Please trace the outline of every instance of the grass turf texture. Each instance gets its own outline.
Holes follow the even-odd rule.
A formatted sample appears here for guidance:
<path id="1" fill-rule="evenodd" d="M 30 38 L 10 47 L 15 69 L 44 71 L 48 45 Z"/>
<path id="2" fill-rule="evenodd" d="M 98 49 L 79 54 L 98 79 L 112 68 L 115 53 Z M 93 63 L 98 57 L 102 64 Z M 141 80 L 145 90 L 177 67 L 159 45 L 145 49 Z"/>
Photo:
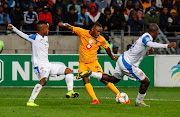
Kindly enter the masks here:
<path id="1" fill-rule="evenodd" d="M 123 104 L 117 104 L 115 100 L 115 94 L 110 91 L 109 89 L 105 88 L 94 88 L 96 94 L 99 99 L 100 103 L 99 105 L 90 105 L 92 100 L 87 93 L 84 88 L 75 88 L 75 91 L 78 91 L 80 93 L 80 97 L 76 99 L 66 99 L 65 96 L 67 89 L 65 88 L 48 88 L 44 87 L 41 91 L 38 97 L 35 102 L 41 106 L 37 107 L 29 107 L 25 106 L 26 101 L 27 102 L 32 91 L 32 88 L 8 88 L 0 87 L 0 116 L 3 117 L 61 117 L 117 117 L 123 116 L 128 117 L 178 117 L 180 114 L 179 107 L 180 109 L 180 88 L 149 88 L 147 94 L 144 101 L 152 107 L 135 107 L 134 105 L 138 90 L 138 87 L 118 87 L 119 90 L 127 93 L 131 101 L 131 105 Z"/>

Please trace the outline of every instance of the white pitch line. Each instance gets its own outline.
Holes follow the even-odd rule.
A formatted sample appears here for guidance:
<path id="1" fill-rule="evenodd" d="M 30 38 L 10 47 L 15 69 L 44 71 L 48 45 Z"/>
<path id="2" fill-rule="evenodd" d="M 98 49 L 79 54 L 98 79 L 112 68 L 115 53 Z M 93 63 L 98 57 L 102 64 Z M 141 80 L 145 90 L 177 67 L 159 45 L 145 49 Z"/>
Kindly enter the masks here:
<path id="1" fill-rule="evenodd" d="M 149 98 L 151 99 L 145 99 L 143 100 L 152 101 L 163 101 L 167 102 L 171 101 L 172 103 L 172 101 L 176 102 L 180 102 L 180 100 L 175 100 L 161 99 L 155 99 Z M 36 98 L 39 99 L 45 99 L 49 100 L 60 99 L 61 100 L 66 99 L 68 98 Z M 0 100 L 3 99 L 7 100 L 16 99 L 30 99 L 28 98 L 0 98 Z M 114 99 L 115 101 L 115 98 L 109 97 L 100 97 L 100 99 Z M 78 99 L 91 99 L 89 98 L 75 98 Z M 134 100 L 137 98 L 130 98 L 130 100 Z M 72 99 L 74 98 L 69 98 Z"/>

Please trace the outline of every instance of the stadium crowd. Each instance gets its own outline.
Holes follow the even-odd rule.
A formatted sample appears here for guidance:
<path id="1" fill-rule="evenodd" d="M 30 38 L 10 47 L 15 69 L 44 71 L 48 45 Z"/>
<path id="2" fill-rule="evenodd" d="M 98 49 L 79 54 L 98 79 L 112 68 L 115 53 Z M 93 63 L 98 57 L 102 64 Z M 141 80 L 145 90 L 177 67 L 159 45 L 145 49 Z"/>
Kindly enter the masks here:
<path id="1" fill-rule="evenodd" d="M 132 33 L 136 33 L 142 31 L 143 27 L 148 27 L 150 23 L 157 23 L 163 32 L 180 32 L 180 0 L 63 0 L 5 0 L 0 0 L 0 30 L 6 30 L 7 24 L 13 23 L 12 24 L 19 29 L 23 26 L 23 30 L 27 31 L 31 31 L 35 30 L 36 25 L 38 21 L 44 20 L 49 23 L 51 31 L 57 31 L 57 25 L 59 22 L 68 23 L 74 26 L 81 27 L 86 29 L 90 29 L 90 28 L 94 23 L 99 22 L 103 27 L 104 31 L 116 30 L 120 30 L 122 29 L 126 31 L 129 29 Z M 59 27 L 58 30 L 66 30 Z"/>

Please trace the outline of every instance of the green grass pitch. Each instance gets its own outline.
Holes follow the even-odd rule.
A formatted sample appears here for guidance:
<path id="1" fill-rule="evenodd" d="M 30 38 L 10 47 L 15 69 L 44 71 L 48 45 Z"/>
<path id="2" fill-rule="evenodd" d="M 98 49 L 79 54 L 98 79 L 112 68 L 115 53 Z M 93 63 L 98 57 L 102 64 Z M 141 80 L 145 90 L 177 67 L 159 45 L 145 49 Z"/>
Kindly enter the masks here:
<path id="1" fill-rule="evenodd" d="M 19 88 L 11 87 L 13 88 L 6 87 L 8 88 L 0 87 L 0 117 L 179 117 L 180 115 L 180 88 L 148 88 L 147 94 L 144 101 L 152 107 L 134 107 L 135 99 L 138 92 L 138 87 L 118 87 L 119 90 L 127 93 L 132 103 L 128 105 L 126 104 L 117 104 L 115 100 L 115 94 L 111 92 L 108 88 L 102 87 L 104 88 L 94 88 L 96 94 L 99 99 L 100 103 L 99 105 L 90 105 L 92 100 L 87 93 L 84 88 L 75 88 L 74 90 L 79 92 L 80 94 L 79 98 L 73 99 L 66 99 L 65 94 L 67 90 L 66 88 L 52 88 L 44 87 L 41 91 L 38 97 L 35 102 L 41 106 L 37 107 L 29 107 L 25 106 L 26 101 L 28 100 L 30 95 L 32 91 L 32 88 Z"/>

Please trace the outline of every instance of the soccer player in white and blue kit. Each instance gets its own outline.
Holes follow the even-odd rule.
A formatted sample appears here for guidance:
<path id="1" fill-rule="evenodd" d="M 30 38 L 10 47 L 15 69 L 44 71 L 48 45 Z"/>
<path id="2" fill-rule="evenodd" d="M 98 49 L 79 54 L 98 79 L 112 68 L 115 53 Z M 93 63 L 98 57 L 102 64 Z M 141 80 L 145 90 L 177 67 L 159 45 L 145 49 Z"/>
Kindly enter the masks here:
<path id="1" fill-rule="evenodd" d="M 18 30 L 17 28 L 10 24 L 8 25 L 7 29 L 10 29 L 16 33 L 23 38 L 31 42 L 32 46 L 32 55 L 31 60 L 33 65 L 34 71 L 37 74 L 40 81 L 38 84 L 36 84 L 33 90 L 29 100 L 26 104 L 28 106 L 38 106 L 38 105 L 34 103 L 34 101 L 42 88 L 46 83 L 49 75 L 59 75 L 63 74 L 66 75 L 65 79 L 67 86 L 68 92 L 66 95 L 67 98 L 72 97 L 74 98 L 79 96 L 79 93 L 73 91 L 73 71 L 65 66 L 63 65 L 57 64 L 53 64 L 49 62 L 48 57 L 48 52 L 49 44 L 47 35 L 48 35 L 49 30 L 49 26 L 46 22 L 42 21 L 40 21 L 37 25 L 37 29 L 38 33 L 30 35 L 28 35 Z"/>
<path id="2" fill-rule="evenodd" d="M 146 94 L 147 89 L 150 83 L 150 81 L 148 77 L 145 74 L 139 67 L 139 65 L 144 57 L 144 55 L 145 57 L 150 49 L 151 51 L 153 50 L 149 48 L 167 48 L 176 47 L 176 43 L 174 42 L 173 42 L 169 44 L 162 44 L 154 42 L 153 43 L 153 38 L 156 38 L 158 34 L 158 29 L 159 29 L 157 24 L 151 24 L 148 29 L 148 32 L 144 33 L 132 46 L 128 51 L 124 52 L 124 54 L 118 58 L 114 72 L 114 75 L 112 76 L 105 74 L 93 73 L 92 71 L 91 77 L 93 74 L 93 77 L 98 79 L 101 80 L 105 80 L 114 83 L 118 83 L 124 75 L 126 75 L 132 79 L 136 80 L 134 81 L 138 81 L 142 84 L 141 85 L 139 89 L 138 95 L 136 99 L 135 106 L 149 106 L 144 103 L 143 100 Z"/>

